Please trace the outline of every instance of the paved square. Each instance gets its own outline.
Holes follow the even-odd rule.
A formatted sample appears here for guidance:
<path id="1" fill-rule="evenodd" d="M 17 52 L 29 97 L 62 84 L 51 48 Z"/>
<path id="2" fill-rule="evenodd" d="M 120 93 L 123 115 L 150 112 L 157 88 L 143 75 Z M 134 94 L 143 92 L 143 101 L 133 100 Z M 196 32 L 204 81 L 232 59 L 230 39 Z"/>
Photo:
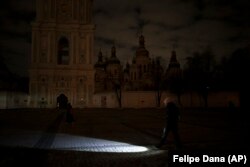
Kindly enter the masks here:
<path id="1" fill-rule="evenodd" d="M 160 109 L 74 109 L 75 122 L 72 127 L 65 120 L 65 113 L 54 109 L 23 109 L 19 110 L 0 110 L 0 123 L 1 127 L 0 140 L 1 151 L 0 166 L 15 166 L 20 165 L 49 166 L 53 167 L 60 166 L 126 166 L 168 166 L 168 155 L 169 151 L 175 150 L 172 136 L 170 135 L 165 147 L 160 150 L 154 146 L 159 142 L 164 124 L 164 110 Z M 247 129 L 245 117 L 235 113 L 230 113 L 226 111 L 195 111 L 183 110 L 181 114 L 180 127 L 180 131 L 181 139 L 184 145 L 183 151 L 204 150 L 219 150 L 223 151 L 232 150 L 244 150 L 247 146 Z"/>

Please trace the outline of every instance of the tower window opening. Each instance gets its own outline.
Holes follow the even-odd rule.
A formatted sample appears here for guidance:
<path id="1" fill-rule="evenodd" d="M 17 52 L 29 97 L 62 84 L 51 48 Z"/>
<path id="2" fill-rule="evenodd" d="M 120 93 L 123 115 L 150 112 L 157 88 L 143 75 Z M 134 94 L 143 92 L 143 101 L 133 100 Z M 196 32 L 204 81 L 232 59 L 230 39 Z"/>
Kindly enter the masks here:
<path id="1" fill-rule="evenodd" d="M 59 40 L 58 45 L 58 64 L 61 65 L 68 65 L 70 60 L 69 53 L 69 42 L 67 38 L 63 37 Z"/>

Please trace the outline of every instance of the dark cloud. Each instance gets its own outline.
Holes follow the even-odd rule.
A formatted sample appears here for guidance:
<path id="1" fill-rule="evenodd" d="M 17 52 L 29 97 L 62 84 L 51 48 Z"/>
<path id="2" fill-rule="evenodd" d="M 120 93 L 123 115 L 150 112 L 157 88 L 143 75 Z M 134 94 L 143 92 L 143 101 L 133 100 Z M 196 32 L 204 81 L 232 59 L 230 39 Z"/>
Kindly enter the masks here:
<path id="1" fill-rule="evenodd" d="M 204 0 L 195 0 L 194 3 L 198 10 L 202 11 L 206 8 L 206 4 Z"/>
<path id="2" fill-rule="evenodd" d="M 2 40 L 6 38 L 22 38 L 26 40 L 28 41 L 26 42 L 31 42 L 31 33 L 27 32 L 8 31 L 6 30 L 7 31 L 2 31 L 0 34 L 0 35 L 2 38 Z"/>
<path id="3" fill-rule="evenodd" d="M 241 42 L 248 43 L 249 42 L 250 34 L 248 34 L 240 33 L 240 34 L 236 36 L 232 36 L 228 38 L 228 42 L 235 43 L 243 43 Z"/>
<path id="4" fill-rule="evenodd" d="M 141 7 L 140 6 L 136 6 L 134 9 L 136 14 L 139 16 L 140 16 L 141 12 Z"/>
<path id="5" fill-rule="evenodd" d="M 113 45 L 115 41 L 114 40 L 114 39 L 105 38 L 101 37 L 96 37 L 95 40 L 96 38 L 97 42 L 103 43 L 107 45 Z"/>
<path id="6" fill-rule="evenodd" d="M 30 55 L 31 47 L 30 49 L 31 43 L 31 23 L 35 18 L 35 0 L 21 0 L 23 1 L 15 0 L 5 1 L 1 2 L 0 13 L 0 50 L 1 48 L 0 54 L 4 57 L 4 61 L 8 68 L 14 73 L 24 76 L 28 75 L 28 62 Z"/>
<path id="7" fill-rule="evenodd" d="M 150 21 L 145 19 L 146 18 L 143 18 L 141 14 L 142 14 L 142 10 L 141 6 L 136 6 L 134 9 L 135 13 L 136 25 L 132 27 L 134 27 L 134 30 L 136 30 L 136 36 L 140 36 L 138 35 L 142 34 L 143 30 L 144 27 L 150 23 Z M 131 26 L 130 28 L 132 28 Z"/>
<path id="8" fill-rule="evenodd" d="M 112 15 L 110 14 L 111 13 L 106 10 L 104 10 L 100 8 L 99 9 L 95 9 L 94 12 L 94 17 L 98 17 L 98 15 L 104 17 L 112 17 Z"/>
<path id="9" fill-rule="evenodd" d="M 202 17 L 204 19 L 209 19 L 218 20 L 226 23 L 227 24 L 231 24 L 231 26 L 249 26 L 249 21 L 246 20 L 248 20 L 250 16 L 250 12 L 249 11 L 250 5 L 249 1 L 245 0 L 236 0 L 238 1 L 232 0 L 207 0 L 203 2 L 205 2 L 207 7 L 203 9 L 203 11 L 199 13 L 198 14 L 199 17 L 198 18 Z"/>
<path id="10" fill-rule="evenodd" d="M 250 34 L 250 17 L 249 6 L 250 2 L 247 0 L 153 0 L 124 0 L 120 1 L 116 0 L 94 0 L 94 23 L 96 24 L 95 41 L 95 59 L 101 47 L 105 55 L 110 55 L 110 50 L 115 41 L 117 49 L 117 55 L 121 60 L 121 62 L 131 61 L 138 46 L 138 35 L 143 34 L 145 37 L 145 45 L 151 56 L 161 56 L 168 61 L 171 55 L 171 51 L 176 48 L 178 60 L 183 64 L 186 57 L 191 55 L 195 51 L 199 51 L 210 46 L 218 58 L 223 56 L 238 48 L 249 44 Z M 3 55 L 10 65 L 13 71 L 20 72 L 27 75 L 27 68 L 18 71 L 17 69 L 22 67 L 27 66 L 31 48 L 31 27 L 30 23 L 35 19 L 35 0 L 11 0 L 1 2 L 0 11 L 0 43 L 1 55 Z"/>
<path id="11" fill-rule="evenodd" d="M 28 23 L 29 23 L 33 20 L 35 19 L 35 13 L 36 15 L 35 11 L 14 11 L 10 12 L 9 20 L 10 19 L 12 19 L 18 21 L 22 20 L 20 21 L 24 21 Z"/>
<path id="12" fill-rule="evenodd" d="M 203 20 L 204 18 L 203 14 L 199 13 L 195 14 L 193 18 L 194 18 L 194 22 L 197 22 Z"/>
<path id="13" fill-rule="evenodd" d="M 157 26 L 161 29 L 167 31 L 175 31 L 180 30 L 186 28 L 192 24 L 190 23 L 189 23 L 186 25 L 175 25 L 177 26 L 173 25 L 167 25 L 167 23 L 163 22 L 156 22 L 151 24 Z"/>

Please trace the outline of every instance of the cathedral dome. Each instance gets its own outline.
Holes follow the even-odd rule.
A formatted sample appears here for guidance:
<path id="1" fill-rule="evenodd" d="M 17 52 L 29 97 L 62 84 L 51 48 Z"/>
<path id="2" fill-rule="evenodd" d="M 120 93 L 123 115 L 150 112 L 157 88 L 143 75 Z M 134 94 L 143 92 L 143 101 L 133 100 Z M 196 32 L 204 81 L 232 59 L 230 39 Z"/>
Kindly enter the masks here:
<path id="1" fill-rule="evenodd" d="M 137 50 L 136 51 L 136 56 L 144 56 L 148 57 L 149 55 L 148 49 L 147 51 L 145 48 L 145 40 L 143 35 L 142 34 L 139 38 L 139 46 Z"/>
<path id="2" fill-rule="evenodd" d="M 103 59 L 102 52 L 100 50 L 98 57 L 98 61 L 95 63 L 94 67 L 97 68 L 105 68 L 106 63 L 103 61 Z"/>
<path id="3" fill-rule="evenodd" d="M 108 60 L 108 64 L 120 64 L 120 60 L 116 57 L 112 57 Z"/>
<path id="4" fill-rule="evenodd" d="M 114 45 L 111 50 L 111 56 L 108 60 L 108 64 L 120 64 L 120 60 L 116 57 L 116 49 Z"/>
<path id="5" fill-rule="evenodd" d="M 180 68 L 180 64 L 177 60 L 176 56 L 176 52 L 174 51 L 172 51 L 172 54 L 170 59 L 169 68 Z"/>

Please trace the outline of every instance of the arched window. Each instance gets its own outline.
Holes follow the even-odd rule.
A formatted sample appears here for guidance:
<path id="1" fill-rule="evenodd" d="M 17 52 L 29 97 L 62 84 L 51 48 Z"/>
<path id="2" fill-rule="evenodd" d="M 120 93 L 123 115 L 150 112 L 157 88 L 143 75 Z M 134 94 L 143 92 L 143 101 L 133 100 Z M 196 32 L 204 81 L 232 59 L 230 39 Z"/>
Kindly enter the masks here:
<path id="1" fill-rule="evenodd" d="M 58 45 L 58 64 L 64 65 L 68 65 L 70 60 L 69 53 L 69 42 L 67 38 L 63 37 L 59 40 Z"/>

